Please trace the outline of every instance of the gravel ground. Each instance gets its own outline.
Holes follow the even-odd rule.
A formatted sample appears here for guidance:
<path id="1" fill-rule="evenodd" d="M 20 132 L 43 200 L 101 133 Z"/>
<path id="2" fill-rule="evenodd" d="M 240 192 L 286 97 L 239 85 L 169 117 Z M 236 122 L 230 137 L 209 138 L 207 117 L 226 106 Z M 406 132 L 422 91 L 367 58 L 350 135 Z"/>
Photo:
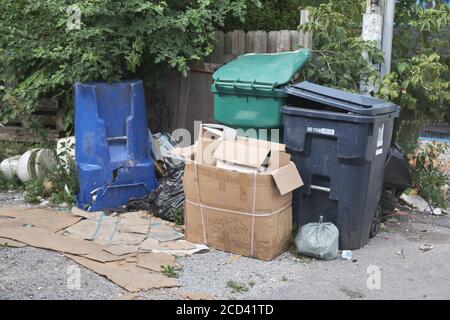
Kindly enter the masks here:
<path id="1" fill-rule="evenodd" d="M 363 248 L 353 251 L 353 262 L 339 259 L 331 261 L 322 261 L 305 258 L 297 258 L 287 252 L 273 261 L 266 262 L 213 250 L 209 252 L 178 259 L 183 266 L 179 276 L 180 288 L 153 290 L 140 293 L 140 299 L 182 299 L 186 293 L 206 293 L 220 299 L 450 299 L 450 216 L 435 217 L 415 212 L 407 212 L 408 216 L 396 216 L 388 220 L 383 226 L 382 231 Z M 2 247 L 0 251 L 0 299 L 115 299 L 124 294 L 123 290 L 103 277 L 81 267 L 81 288 L 76 290 L 68 289 L 67 267 L 75 265 L 72 261 L 57 253 L 28 247 L 18 249 Z M 368 266 L 377 266 L 381 271 L 381 288 L 372 290 L 367 288 Z M 11 195 L 0 195 L 1 204 L 22 203 Z M 423 253 L 418 247 L 424 244 L 432 244 L 435 248 Z M 234 281 L 235 285 L 230 287 L 229 281 Z"/>
<path id="2" fill-rule="evenodd" d="M 85 268 L 79 267 L 81 276 L 80 287 L 72 286 L 68 274 L 74 274 L 74 268 L 79 266 L 69 259 L 60 254 L 45 250 L 28 247 L 22 248 L 4 248 L 0 249 L 0 299 L 70 299 L 81 300 L 114 299 L 124 292 L 122 289 L 108 280 Z"/>

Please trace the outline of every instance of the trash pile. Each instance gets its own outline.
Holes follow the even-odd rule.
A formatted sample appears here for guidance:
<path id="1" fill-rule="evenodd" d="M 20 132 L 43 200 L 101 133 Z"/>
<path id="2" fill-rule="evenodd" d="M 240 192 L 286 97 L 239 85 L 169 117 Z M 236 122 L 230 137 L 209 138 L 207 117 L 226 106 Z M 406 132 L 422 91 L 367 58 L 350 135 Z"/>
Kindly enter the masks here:
<path id="1" fill-rule="evenodd" d="M 191 254 L 212 248 L 265 260 L 271 260 L 286 250 L 291 243 L 293 222 L 300 227 L 295 242 L 299 253 L 322 259 L 335 259 L 341 249 L 343 259 L 352 259 L 352 250 L 363 246 L 377 234 L 383 213 L 394 210 L 400 196 L 411 184 L 410 168 L 402 150 L 391 143 L 395 117 L 400 113 L 397 105 L 373 97 L 354 94 L 306 82 L 293 84 L 297 74 L 310 57 L 306 49 L 287 53 L 245 55 L 217 70 L 213 75 L 214 117 L 219 124 L 202 124 L 197 142 L 187 148 L 178 148 L 175 140 L 167 133 L 152 134 L 148 128 L 143 83 L 137 80 L 111 84 L 101 83 L 75 84 L 76 119 L 75 128 L 75 152 L 57 154 L 61 158 L 75 155 L 80 185 L 76 208 L 67 215 L 45 212 L 27 214 L 10 209 L 2 209 L 3 214 L 9 214 L 13 219 L 0 224 L 0 238 L 57 251 L 107 277 L 130 291 L 155 287 L 155 279 L 161 280 L 160 286 L 176 286 L 175 280 L 163 278 L 161 264 L 177 266 L 173 256 Z M 5 160 L 0 166 L 8 177 L 16 171 L 19 177 L 40 175 L 40 162 L 52 164 L 48 151 L 31 151 L 25 155 Z M 403 200 L 437 215 L 439 210 L 408 195 L 402 195 Z M 263 135 L 258 129 L 282 129 Z M 175 227 L 182 224 L 186 226 L 184 235 Z M 245 128 L 253 132 L 243 135 L 238 128 Z M 268 141 L 278 137 L 283 141 Z"/>
<path id="2" fill-rule="evenodd" d="M 117 215 L 107 215 L 103 212 L 88 212 L 75 208 L 69 213 L 43 209 L 25 208 L 0 208 L 0 216 L 5 219 L 0 220 L 0 244 L 17 247 L 30 246 L 59 252 L 83 266 L 105 277 L 130 292 L 157 288 L 178 287 L 177 279 L 165 274 L 165 269 L 169 268 L 176 269 L 180 267 L 176 260 L 176 256 L 183 256 L 208 251 L 208 246 L 196 244 L 183 240 L 183 234 L 176 230 L 173 224 L 153 216 L 147 212 L 130 212 Z"/>

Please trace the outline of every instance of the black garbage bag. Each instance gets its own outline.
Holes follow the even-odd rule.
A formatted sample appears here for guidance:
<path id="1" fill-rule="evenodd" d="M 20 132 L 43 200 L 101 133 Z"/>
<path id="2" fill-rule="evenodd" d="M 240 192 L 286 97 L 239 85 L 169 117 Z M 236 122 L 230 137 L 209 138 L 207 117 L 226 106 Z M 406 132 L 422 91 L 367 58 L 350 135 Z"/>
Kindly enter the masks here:
<path id="1" fill-rule="evenodd" d="M 382 209 L 383 215 L 389 215 L 398 205 L 399 198 L 406 189 L 412 187 L 412 178 L 410 165 L 404 152 L 400 146 L 396 144 L 392 144 L 390 148 L 386 163 L 383 184 L 383 188 L 380 201 L 380 205 Z"/>
<path id="2" fill-rule="evenodd" d="M 389 187 L 404 190 L 412 186 L 412 182 L 411 169 L 408 161 L 404 152 L 398 144 L 392 144 L 390 148 L 386 163 L 383 184 L 385 187 Z"/>
<path id="3" fill-rule="evenodd" d="M 148 197 L 130 200 L 127 206 L 127 210 L 144 210 L 152 212 L 152 214 L 162 219 L 182 224 L 183 223 L 184 205 L 184 192 L 183 185 L 184 163 L 177 160 L 173 160 L 169 158 L 164 159 L 167 175 L 161 178 L 159 187 L 150 193 Z"/>

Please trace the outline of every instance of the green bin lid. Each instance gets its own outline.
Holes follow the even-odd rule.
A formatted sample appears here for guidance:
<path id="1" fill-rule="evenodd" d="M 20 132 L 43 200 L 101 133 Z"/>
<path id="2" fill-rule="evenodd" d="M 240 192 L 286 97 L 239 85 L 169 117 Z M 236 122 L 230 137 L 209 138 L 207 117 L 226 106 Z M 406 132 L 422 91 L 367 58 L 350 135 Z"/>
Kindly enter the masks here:
<path id="1" fill-rule="evenodd" d="M 213 87 L 217 90 L 224 87 L 230 87 L 253 90 L 255 89 L 272 90 L 276 88 L 287 84 L 309 59 L 309 51 L 305 49 L 295 51 L 271 54 L 247 54 L 242 56 L 218 69 L 213 75 L 214 82 Z"/>

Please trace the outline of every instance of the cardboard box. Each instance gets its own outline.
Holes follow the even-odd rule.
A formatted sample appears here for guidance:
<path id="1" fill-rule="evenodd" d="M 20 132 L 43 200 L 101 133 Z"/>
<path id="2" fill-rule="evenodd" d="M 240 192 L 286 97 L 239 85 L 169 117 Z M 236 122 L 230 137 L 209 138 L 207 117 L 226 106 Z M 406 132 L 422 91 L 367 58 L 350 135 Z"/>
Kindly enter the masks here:
<path id="1" fill-rule="evenodd" d="M 290 156 L 285 151 L 284 145 L 253 139 L 237 137 L 233 140 L 226 140 L 221 137 L 201 136 L 193 148 L 175 151 L 187 157 L 184 176 L 186 239 L 192 242 L 206 244 L 211 247 L 224 251 L 265 260 L 271 260 L 286 250 L 292 238 L 292 190 L 304 185 L 294 163 L 290 162 Z M 231 166 L 218 168 L 217 163 L 225 161 Z M 246 170 L 239 170 L 241 165 Z M 257 167 L 256 171 L 248 170 Z"/>

